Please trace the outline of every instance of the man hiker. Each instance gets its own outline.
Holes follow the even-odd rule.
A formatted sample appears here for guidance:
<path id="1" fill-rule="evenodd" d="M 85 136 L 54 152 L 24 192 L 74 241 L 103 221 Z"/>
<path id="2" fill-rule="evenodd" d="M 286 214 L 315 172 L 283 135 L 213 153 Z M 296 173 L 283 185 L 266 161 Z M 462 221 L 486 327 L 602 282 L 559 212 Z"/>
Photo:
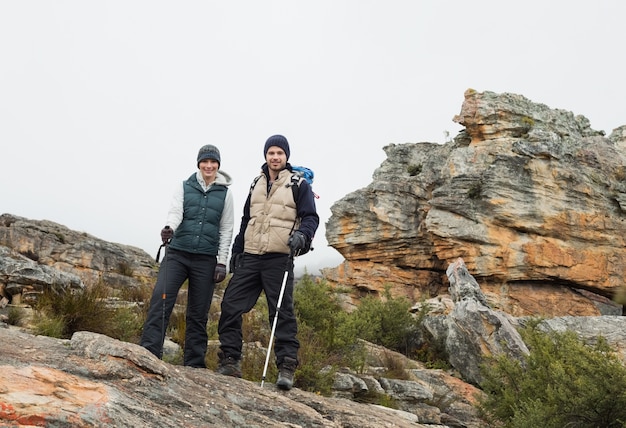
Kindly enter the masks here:
<path id="1" fill-rule="evenodd" d="M 162 358 L 165 333 L 180 287 L 188 279 L 188 288 L 184 353 L 184 366 L 206 368 L 205 359 L 208 338 L 206 328 L 215 285 L 225 279 L 227 262 L 234 229 L 233 197 L 229 186 L 232 181 L 228 174 L 220 170 L 221 158 L 218 148 L 213 145 L 205 145 L 199 149 L 197 160 L 198 170 L 176 187 L 172 200 L 165 227 L 161 230 L 161 239 L 166 248 L 152 296 L 140 343 L 144 347 L 158 357 Z"/>
<path id="2" fill-rule="evenodd" d="M 242 315 L 253 308 L 261 293 L 265 291 L 269 312 L 270 325 L 275 316 L 285 273 L 288 272 L 281 304 L 278 313 L 274 349 L 279 375 L 276 383 L 279 388 L 289 390 L 293 385 L 294 373 L 298 365 L 299 342 L 296 337 L 297 325 L 293 307 L 293 288 L 294 282 L 293 257 L 307 252 L 319 224 L 313 192 L 308 182 L 303 179 L 295 179 L 289 162 L 290 148 L 287 139 L 281 135 L 273 135 L 266 142 L 264 148 L 265 163 L 261 167 L 262 173 L 254 181 L 244 206 L 240 230 L 233 243 L 230 269 L 233 275 L 225 291 L 221 306 L 221 315 L 218 326 L 220 344 L 218 373 L 241 378 L 242 336 Z"/>

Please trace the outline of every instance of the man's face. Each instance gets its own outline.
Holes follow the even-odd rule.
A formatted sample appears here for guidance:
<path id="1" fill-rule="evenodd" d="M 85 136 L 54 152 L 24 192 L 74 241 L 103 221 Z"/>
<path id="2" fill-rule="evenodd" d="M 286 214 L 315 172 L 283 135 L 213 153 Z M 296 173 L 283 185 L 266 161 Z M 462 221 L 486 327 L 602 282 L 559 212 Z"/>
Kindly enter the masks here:
<path id="1" fill-rule="evenodd" d="M 266 161 L 270 170 L 277 172 L 283 170 L 286 166 L 287 162 L 287 158 L 286 154 L 283 149 L 277 146 L 271 146 L 268 150 L 266 154 Z"/>

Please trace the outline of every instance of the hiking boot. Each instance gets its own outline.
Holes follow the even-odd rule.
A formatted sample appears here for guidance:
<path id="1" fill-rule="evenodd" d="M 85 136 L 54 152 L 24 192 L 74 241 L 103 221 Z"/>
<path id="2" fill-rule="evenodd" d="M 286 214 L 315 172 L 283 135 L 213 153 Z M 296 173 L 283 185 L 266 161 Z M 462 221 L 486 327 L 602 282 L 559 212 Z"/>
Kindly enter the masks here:
<path id="1" fill-rule="evenodd" d="M 285 357 L 283 361 L 279 366 L 279 371 L 278 378 L 276 384 L 278 388 L 285 390 L 290 390 L 293 385 L 294 373 L 296 369 L 297 365 L 297 360 L 289 357 Z"/>
<path id="2" fill-rule="evenodd" d="M 217 372 L 223 375 L 239 378 L 242 378 L 241 362 L 240 360 L 236 360 L 232 357 L 224 357 L 223 354 L 220 354 L 220 359 L 218 367 Z"/>

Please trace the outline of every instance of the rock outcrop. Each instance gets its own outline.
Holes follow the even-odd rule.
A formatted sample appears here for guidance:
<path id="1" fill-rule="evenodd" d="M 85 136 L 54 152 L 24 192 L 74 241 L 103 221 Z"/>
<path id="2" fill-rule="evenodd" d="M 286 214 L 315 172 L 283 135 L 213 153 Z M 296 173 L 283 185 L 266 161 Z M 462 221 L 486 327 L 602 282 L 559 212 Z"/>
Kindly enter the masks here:
<path id="1" fill-rule="evenodd" d="M 364 428 L 395 427 L 433 428 L 482 426 L 468 402 L 459 398 L 461 393 L 476 393 L 470 386 L 437 371 L 413 369 L 415 382 L 386 379 L 386 386 L 410 406 L 410 411 L 360 403 L 348 398 L 329 398 L 295 388 L 288 392 L 280 391 L 271 383 L 262 387 L 257 383 L 216 374 L 210 370 L 170 365 L 159 360 L 140 346 L 115 340 L 95 333 L 76 332 L 69 341 L 33 335 L 7 328 L 0 328 L 0 340 L 3 349 L 0 355 L 0 426 L 145 427 L 205 427 L 209 426 L 232 427 L 360 427 Z M 471 418 L 463 421 L 442 413 L 434 404 L 435 399 L 439 404 Z M 344 393 L 352 394 L 359 391 L 352 383 L 343 381 Z M 430 399 L 431 405 L 423 404 Z"/>
<path id="2" fill-rule="evenodd" d="M 157 265 L 154 259 L 142 250 L 135 247 L 107 242 L 85 233 L 78 232 L 48 220 L 32 220 L 9 214 L 1 214 L 0 219 L 0 296 L 14 303 L 20 303 L 23 293 L 40 292 L 47 287 L 80 288 L 102 282 L 113 289 L 121 289 L 146 285 L 150 286 L 156 281 Z"/>
<path id="3" fill-rule="evenodd" d="M 48 266 L 39 264 L 15 251 L 0 245 L 0 307 L 4 307 L 9 302 L 15 305 L 33 299 L 45 289 L 80 289 L 84 287 L 83 282 L 77 275 L 59 270 Z"/>
<path id="4" fill-rule="evenodd" d="M 447 285 L 444 268 L 460 256 L 479 282 L 491 304 L 513 315 L 561 316 L 621 315 L 622 308 L 610 300 L 624 283 L 626 265 L 626 128 L 617 128 L 607 139 L 601 131 L 594 131 L 585 117 L 532 102 L 519 95 L 467 90 L 460 114 L 453 119 L 465 127 L 454 140 L 444 144 L 424 143 L 389 145 L 384 148 L 387 158 L 375 172 L 371 184 L 348 195 L 334 204 L 326 228 L 327 242 L 344 256 L 345 262 L 336 268 L 323 270 L 324 276 L 334 283 L 354 287 L 355 291 L 380 292 L 389 283 L 394 295 L 405 295 L 415 301 L 445 293 Z"/>
<path id="5" fill-rule="evenodd" d="M 470 274 L 463 260 L 459 258 L 447 268 L 447 274 L 449 281 L 450 296 L 444 297 L 451 302 L 445 305 L 437 305 L 443 298 L 430 299 L 417 305 L 414 310 L 418 311 L 421 304 L 434 308 L 423 320 L 422 327 L 434 343 L 442 343 L 449 362 L 464 380 L 479 386 L 482 381 L 481 366 L 487 358 L 504 355 L 511 359 L 522 361 L 530 352 L 517 330 L 535 317 L 514 317 L 504 312 L 492 309 L 474 277 Z M 566 316 L 544 319 L 537 324 L 541 331 L 574 332 L 584 343 L 595 344 L 601 337 L 613 349 L 624 364 L 626 364 L 626 316 L 601 316 L 579 317 Z"/>
<path id="6" fill-rule="evenodd" d="M 520 335 L 505 313 L 492 310 L 489 306 L 476 281 L 468 271 L 462 259 L 458 259 L 448 267 L 447 274 L 450 284 L 450 293 L 455 304 L 453 310 L 446 316 L 444 321 L 445 331 L 443 337 L 439 338 L 434 334 L 437 340 L 444 341 L 450 364 L 460 372 L 463 379 L 478 385 L 482 380 L 480 368 L 486 356 L 505 355 L 510 358 L 519 358 L 528 354 L 528 350 Z M 429 325 L 429 319 L 426 319 L 425 325 Z"/>

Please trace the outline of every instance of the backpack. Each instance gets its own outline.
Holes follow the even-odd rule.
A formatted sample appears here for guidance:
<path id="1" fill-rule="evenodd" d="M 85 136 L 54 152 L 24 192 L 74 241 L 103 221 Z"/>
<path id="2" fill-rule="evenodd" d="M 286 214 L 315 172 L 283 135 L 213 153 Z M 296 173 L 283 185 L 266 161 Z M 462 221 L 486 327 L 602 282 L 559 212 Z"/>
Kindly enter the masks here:
<path id="1" fill-rule="evenodd" d="M 292 190 L 294 201 L 298 202 L 297 201 L 299 196 L 299 186 L 302 179 L 306 180 L 311 187 L 314 180 L 314 172 L 309 168 L 301 166 L 292 166 L 292 171 L 291 182 L 290 186 Z M 261 177 L 259 174 L 253 181 L 250 187 L 249 193 L 251 194 L 257 182 Z M 319 195 L 313 192 L 314 197 L 319 200 Z"/>
<path id="2" fill-rule="evenodd" d="M 292 172 L 293 172 L 291 180 L 292 182 L 292 188 L 294 197 L 294 201 L 298 201 L 298 193 L 300 180 L 302 179 L 306 180 L 311 187 L 313 183 L 314 179 L 314 172 L 310 169 L 306 167 L 300 166 L 292 166 Z M 313 192 L 314 197 L 319 200 L 319 195 Z"/>

